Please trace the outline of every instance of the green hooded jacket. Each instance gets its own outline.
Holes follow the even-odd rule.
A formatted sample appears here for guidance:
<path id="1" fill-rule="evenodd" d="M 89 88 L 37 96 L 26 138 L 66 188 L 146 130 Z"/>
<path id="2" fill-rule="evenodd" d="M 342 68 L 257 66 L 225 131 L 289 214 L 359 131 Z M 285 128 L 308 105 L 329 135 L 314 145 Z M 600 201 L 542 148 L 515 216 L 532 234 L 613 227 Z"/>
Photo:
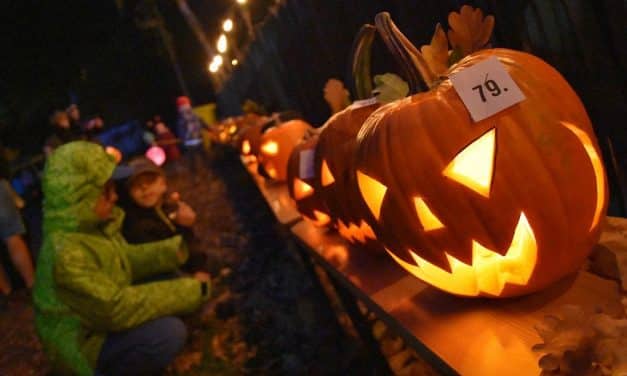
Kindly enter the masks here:
<path id="1" fill-rule="evenodd" d="M 134 281 L 156 274 L 172 271 L 182 263 L 180 253 L 186 251 L 179 236 L 156 242 L 129 246 L 119 232 L 124 213 L 115 206 L 112 220 L 103 221 L 96 216 L 94 207 L 116 165 L 114 159 L 97 144 L 79 141 L 67 144 L 55 150 L 46 163 L 43 180 L 44 206 L 44 241 L 38 260 L 34 290 L 35 324 L 44 348 L 56 372 L 62 374 L 92 375 L 102 344 L 108 332 L 123 331 L 160 317 L 194 311 L 207 297 L 202 295 L 200 282 L 191 278 L 181 278 L 173 280 L 133 285 Z"/>

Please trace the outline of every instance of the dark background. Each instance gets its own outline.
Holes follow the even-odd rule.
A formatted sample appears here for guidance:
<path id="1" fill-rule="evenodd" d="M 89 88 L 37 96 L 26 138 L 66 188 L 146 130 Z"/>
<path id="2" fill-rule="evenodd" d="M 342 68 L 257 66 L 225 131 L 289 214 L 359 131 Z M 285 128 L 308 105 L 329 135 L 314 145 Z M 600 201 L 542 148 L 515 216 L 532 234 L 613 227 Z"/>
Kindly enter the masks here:
<path id="1" fill-rule="evenodd" d="M 49 130 L 47 117 L 54 108 L 64 108 L 73 100 L 79 104 L 84 116 L 101 112 L 110 126 L 132 119 L 141 120 L 158 112 L 173 122 L 176 96 L 182 93 L 164 42 L 157 28 L 142 27 L 142 21 L 161 17 L 193 101 L 198 104 L 217 101 L 220 116 L 240 114 L 243 100 L 250 98 L 262 104 L 270 111 L 295 109 L 314 125 L 321 125 L 330 114 L 321 94 L 324 84 L 331 76 L 347 81 L 347 59 L 353 37 L 363 23 L 372 22 L 376 12 L 389 11 L 400 29 L 418 46 L 430 40 L 436 21 L 446 26 L 447 14 L 467 3 L 497 17 L 492 45 L 528 51 L 541 57 L 560 70 L 581 97 L 591 117 L 602 148 L 611 184 L 613 213 L 625 214 L 623 173 L 627 158 L 627 102 L 625 94 L 627 57 L 625 0 L 413 0 L 340 0 L 248 0 L 256 33 L 252 44 L 242 30 L 243 23 L 233 0 L 188 0 L 209 42 L 214 43 L 219 33 L 222 20 L 227 16 L 233 16 L 239 32 L 233 35 L 246 58 L 223 80 L 216 96 L 207 67 L 209 57 L 182 16 L 174 0 L 30 1 L 5 1 L 0 12 L 0 44 L 3 48 L 0 73 L 0 133 L 3 143 L 19 147 L 30 153 L 38 152 Z M 396 70 L 394 64 L 381 46 L 375 43 L 374 73 Z"/>

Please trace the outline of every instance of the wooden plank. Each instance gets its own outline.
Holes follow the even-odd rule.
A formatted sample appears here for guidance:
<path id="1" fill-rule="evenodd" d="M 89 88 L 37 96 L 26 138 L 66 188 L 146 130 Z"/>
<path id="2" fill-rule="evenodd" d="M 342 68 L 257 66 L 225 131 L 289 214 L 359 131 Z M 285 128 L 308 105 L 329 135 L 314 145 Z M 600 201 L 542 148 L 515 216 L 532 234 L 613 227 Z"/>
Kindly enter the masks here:
<path id="1" fill-rule="evenodd" d="M 267 179 L 257 174 L 258 163 L 247 161 L 242 156 L 242 162 L 255 181 L 258 187 L 278 220 L 282 224 L 287 224 L 293 222 L 301 217 L 290 197 L 286 184 Z"/>

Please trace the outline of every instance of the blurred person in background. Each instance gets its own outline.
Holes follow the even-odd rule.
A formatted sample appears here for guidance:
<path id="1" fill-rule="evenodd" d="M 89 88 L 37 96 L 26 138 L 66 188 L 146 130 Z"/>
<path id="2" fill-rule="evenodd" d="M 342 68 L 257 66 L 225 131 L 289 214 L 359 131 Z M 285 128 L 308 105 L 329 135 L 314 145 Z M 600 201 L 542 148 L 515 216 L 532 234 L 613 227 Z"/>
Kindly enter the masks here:
<path id="1" fill-rule="evenodd" d="M 4 247 L 7 251 L 12 262 L 23 280 L 26 287 L 30 289 L 34 281 L 34 273 L 32 259 L 30 251 L 23 237 L 26 232 L 26 230 L 19 210 L 24 206 L 24 202 L 12 188 L 8 180 L 8 165 L 0 146 L 0 235 L 2 239 Z M 0 309 L 6 305 L 6 299 L 13 289 L 9 278 L 1 264 L 0 266 Z"/>
<path id="2" fill-rule="evenodd" d="M 49 136 L 44 145 L 44 153 L 48 156 L 58 147 L 66 143 L 82 139 L 80 132 L 80 128 L 73 126 L 69 116 L 66 111 L 55 110 L 49 118 L 50 124 L 53 128 L 53 132 L 51 136 Z"/>

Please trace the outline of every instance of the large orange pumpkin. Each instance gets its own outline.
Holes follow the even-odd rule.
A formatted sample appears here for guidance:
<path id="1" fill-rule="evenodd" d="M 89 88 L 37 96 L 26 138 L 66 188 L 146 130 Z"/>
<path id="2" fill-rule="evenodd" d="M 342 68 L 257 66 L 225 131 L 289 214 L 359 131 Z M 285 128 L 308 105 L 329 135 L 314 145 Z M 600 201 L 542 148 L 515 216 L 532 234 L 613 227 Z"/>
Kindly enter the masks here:
<path id="1" fill-rule="evenodd" d="M 297 209 L 304 217 L 315 225 L 320 227 L 329 225 L 331 222 L 326 206 L 320 195 L 320 174 L 315 171 L 314 164 L 316 149 L 319 138 L 317 133 L 309 133 L 292 151 L 288 164 L 287 176 L 288 189 L 290 196 L 294 201 Z"/>
<path id="2" fill-rule="evenodd" d="M 379 109 L 371 115 L 358 135 L 356 180 L 374 219 L 370 224 L 390 255 L 406 270 L 431 285 L 457 295 L 499 297 L 519 295 L 536 291 L 577 270 L 599 238 L 601 221 L 605 214 L 608 194 L 604 168 L 591 123 L 579 98 L 560 74 L 541 59 L 525 53 L 503 49 L 490 49 L 471 54 L 450 68 L 438 82 L 428 82 L 431 89 Z M 525 95 L 525 100 L 479 122 L 474 123 L 448 77 L 491 57 L 497 57 Z M 377 27 L 387 30 L 396 42 L 417 58 L 420 54 L 396 28 L 386 13 L 377 16 Z"/>
<path id="3" fill-rule="evenodd" d="M 308 123 L 302 120 L 295 119 L 284 122 L 267 129 L 261 138 L 258 158 L 260 166 L 268 177 L 278 181 L 285 181 L 287 178 L 287 164 L 292 150 L 302 139 L 308 130 L 312 128 Z"/>

